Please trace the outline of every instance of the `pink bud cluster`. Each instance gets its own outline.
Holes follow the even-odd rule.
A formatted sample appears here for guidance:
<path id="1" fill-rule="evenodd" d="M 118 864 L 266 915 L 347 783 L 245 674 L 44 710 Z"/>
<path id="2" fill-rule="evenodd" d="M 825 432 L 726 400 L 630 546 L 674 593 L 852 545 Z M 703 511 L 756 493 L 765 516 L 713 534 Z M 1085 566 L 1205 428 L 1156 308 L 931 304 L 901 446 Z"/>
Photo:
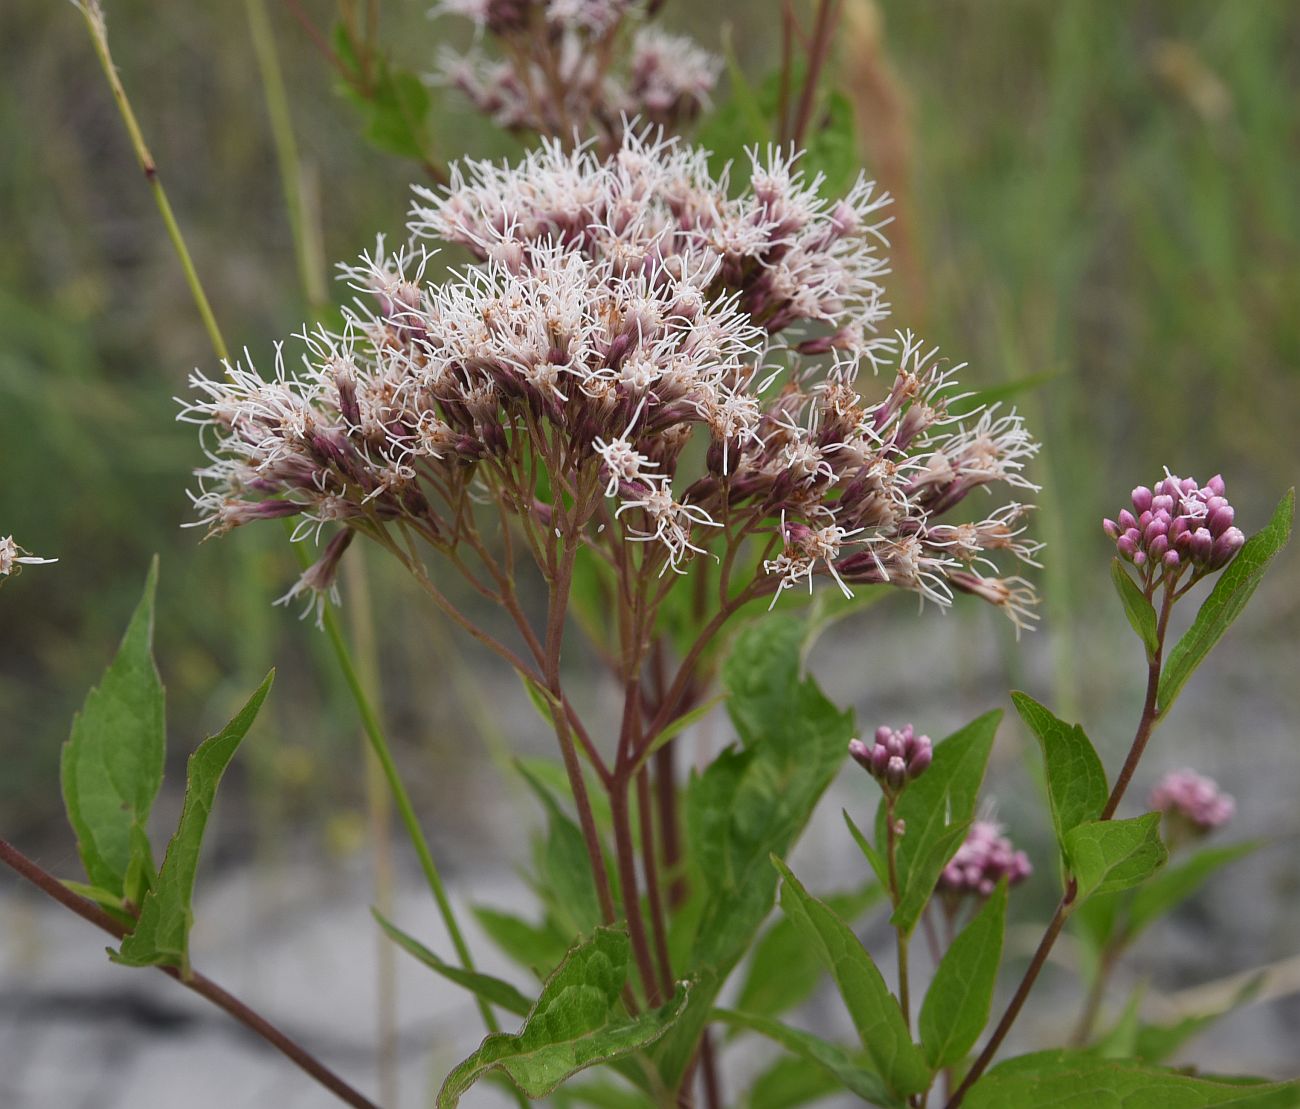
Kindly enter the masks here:
<path id="1" fill-rule="evenodd" d="M 7 579 L 18 575 L 24 565 L 53 563 L 58 560 L 43 558 L 32 555 L 16 543 L 12 536 L 0 537 L 0 586 Z"/>
<path id="2" fill-rule="evenodd" d="M 886 793 L 897 794 L 910 781 L 921 775 L 930 765 L 933 755 L 932 741 L 927 735 L 915 735 L 913 725 L 909 723 L 897 730 L 884 726 L 877 728 L 872 744 L 856 738 L 850 741 L 849 752 L 853 759 L 879 781 Z"/>
<path id="3" fill-rule="evenodd" d="M 1242 531 L 1233 525 L 1234 510 L 1226 498 L 1224 478 L 1216 474 L 1202 487 L 1193 479 L 1168 475 L 1152 489 L 1141 485 L 1132 491 L 1132 510 L 1122 510 L 1116 519 L 1103 521 L 1104 531 L 1115 541 L 1119 556 L 1138 567 L 1148 583 L 1162 576 L 1175 579 L 1189 569 L 1194 579 L 1224 568 L 1246 542 Z"/>
<path id="4" fill-rule="evenodd" d="M 957 589 L 989 600 L 1020 625 L 1032 618 L 1033 590 L 1020 577 L 999 577 L 995 558 L 1005 553 L 1030 563 L 1037 546 L 1023 537 L 1025 507 L 1013 501 L 949 524 L 943 518 L 976 490 L 1034 489 L 1023 469 L 1037 448 L 1017 414 L 993 407 L 953 413 L 954 370 L 910 333 L 889 341 L 872 334 L 884 314 L 877 195 L 865 180 L 835 201 L 784 156 L 754 161 L 748 187 L 737 192 L 708 172 L 706 153 L 655 137 L 629 134 L 610 160 L 548 143 L 513 168 L 476 163 L 454 168 L 448 190 L 421 193 L 410 226 L 416 244 L 392 255 L 379 248 L 343 273 L 360 295 L 341 331 L 304 334 L 301 367 L 290 367 L 281 349 L 269 379 L 247 364 L 226 366 L 222 378 L 193 377 L 198 396 L 181 417 L 202 425 L 211 463 L 200 471 L 200 520 L 218 533 L 260 518 L 298 517 L 297 538 L 335 527 L 360 531 L 402 554 L 416 538 L 445 553 L 468 541 L 477 505 L 492 504 L 522 522 L 536 561 L 565 529 L 621 566 L 627 542 L 644 545 L 640 566 L 653 578 L 705 552 L 724 561 L 747 540 L 759 545 L 764 589 L 774 595 L 823 575 L 841 586 L 887 583 L 947 605 Z M 436 283 L 424 281 L 430 255 L 418 240 L 435 237 L 467 246 L 479 260 Z M 897 366 L 876 400 L 863 398 L 875 371 L 893 358 Z M 568 505 L 539 498 L 539 466 Z"/>
<path id="5" fill-rule="evenodd" d="M 976 820 L 972 824 L 966 839 L 941 873 L 937 887 L 940 893 L 951 895 L 971 894 L 988 897 L 1004 877 L 1013 886 L 1031 875 L 1032 867 L 1025 853 L 1014 848 L 1010 840 L 1003 835 L 1001 825 L 987 820 Z"/>
<path id="6" fill-rule="evenodd" d="M 720 61 L 690 40 L 644 25 L 625 33 L 630 17 L 644 18 L 646 5 L 635 0 L 443 0 L 439 10 L 468 17 L 498 40 L 502 57 L 492 57 L 477 46 L 465 55 L 446 51 L 440 61 L 440 80 L 464 93 L 475 107 L 506 129 L 568 138 L 575 134 L 600 137 L 606 144 L 618 142 L 629 118 L 674 130 L 693 119 L 707 103 L 721 68 Z"/>
<path id="7" fill-rule="evenodd" d="M 1148 802 L 1151 808 L 1188 823 L 1201 832 L 1208 832 L 1227 823 L 1235 813 L 1235 803 L 1232 797 L 1224 793 L 1214 781 L 1189 769 L 1170 772 L 1162 777 L 1150 793 Z"/>

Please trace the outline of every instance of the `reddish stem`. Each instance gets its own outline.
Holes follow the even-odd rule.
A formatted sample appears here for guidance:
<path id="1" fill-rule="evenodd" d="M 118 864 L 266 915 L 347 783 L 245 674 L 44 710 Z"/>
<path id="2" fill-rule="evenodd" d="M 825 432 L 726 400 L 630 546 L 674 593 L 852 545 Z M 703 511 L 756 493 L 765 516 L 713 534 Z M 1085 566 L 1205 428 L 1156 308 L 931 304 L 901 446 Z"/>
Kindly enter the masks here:
<path id="1" fill-rule="evenodd" d="M 365 1097 L 289 1037 L 237 998 L 195 970 L 185 975 L 176 967 L 159 966 L 161 971 L 219 1007 L 273 1046 L 346 1104 L 362 1109 L 380 1109 L 377 1105 Z M 70 891 L 54 876 L 6 841 L 0 839 L 0 861 L 74 913 L 118 939 L 127 935 L 127 929 L 92 902 Z"/>

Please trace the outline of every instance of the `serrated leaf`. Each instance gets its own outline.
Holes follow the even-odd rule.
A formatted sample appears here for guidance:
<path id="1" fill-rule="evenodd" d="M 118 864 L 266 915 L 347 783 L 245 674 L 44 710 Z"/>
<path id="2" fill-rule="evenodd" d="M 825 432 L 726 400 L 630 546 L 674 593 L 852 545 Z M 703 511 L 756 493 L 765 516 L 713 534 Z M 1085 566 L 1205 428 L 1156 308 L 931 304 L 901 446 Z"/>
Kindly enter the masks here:
<path id="1" fill-rule="evenodd" d="M 1228 846 L 1203 849 L 1180 863 L 1164 869 L 1134 894 L 1127 915 L 1127 937 L 1130 941 L 1150 924 L 1190 896 L 1218 869 L 1249 854 L 1264 844 L 1261 839 Z"/>
<path id="2" fill-rule="evenodd" d="M 1008 887 L 1004 882 L 999 884 L 980 911 L 955 939 L 941 960 L 923 1002 L 918 1023 L 923 1048 L 929 1066 L 936 1071 L 961 1061 L 978 1038 L 988 1020 L 1002 952 Z"/>
<path id="3" fill-rule="evenodd" d="M 1077 826 L 1097 819 L 1105 806 L 1109 792 L 1105 772 L 1099 757 L 1081 726 L 1066 724 L 1035 700 L 1022 692 L 1012 692 L 1011 698 L 1018 713 L 1037 739 L 1044 757 L 1050 810 L 1057 841 L 1063 852 L 1066 835 Z"/>
<path id="4" fill-rule="evenodd" d="M 903 1101 L 891 1091 L 879 1075 L 867 1067 L 858 1055 L 839 1045 L 767 1017 L 742 1011 L 715 1009 L 713 1016 L 715 1020 L 762 1035 L 785 1048 L 793 1054 L 813 1063 L 840 1083 L 844 1089 L 877 1106 L 903 1106 Z"/>
<path id="5" fill-rule="evenodd" d="M 543 805 L 548 817 L 548 833 L 542 849 L 539 853 L 540 885 L 549 907 L 572 936 L 585 934 L 601 923 L 602 917 L 598 896 L 583 835 L 576 822 L 564 812 L 548 789 L 525 767 L 521 766 L 520 771 Z"/>
<path id="6" fill-rule="evenodd" d="M 172 837 L 156 881 L 143 902 L 138 923 L 124 940 L 114 960 L 133 966 L 166 965 L 179 967 L 184 975 L 189 974 L 188 939 L 193 919 L 192 900 L 202 839 L 221 778 L 259 712 L 275 678 L 272 670 L 240 711 L 221 732 L 204 740 L 188 760 L 186 793 L 177 830 Z"/>
<path id="7" fill-rule="evenodd" d="M 1294 512 L 1294 489 L 1290 489 L 1282 499 L 1268 525 L 1248 540 L 1230 564 L 1223 570 L 1190 627 L 1167 657 L 1162 672 L 1158 692 L 1158 709 L 1162 714 L 1170 707 L 1191 675 L 1245 607 L 1272 560 L 1290 539 Z"/>
<path id="8" fill-rule="evenodd" d="M 384 932 L 401 948 L 435 972 L 475 994 L 491 1004 L 519 1016 L 526 1016 L 534 1003 L 511 984 L 501 979 L 447 963 L 413 937 L 399 929 L 373 906 L 370 912 Z"/>
<path id="9" fill-rule="evenodd" d="M 1167 852 L 1158 835 L 1160 813 L 1150 813 L 1134 819 L 1090 822 L 1074 828 L 1065 837 L 1066 862 L 1078 885 L 1077 897 L 1080 901 L 1094 894 L 1103 894 L 1133 887 L 1144 881 L 1167 861 Z"/>
<path id="10" fill-rule="evenodd" d="M 936 886 L 940 873 L 962 842 L 974 816 L 978 795 L 1002 713 L 999 709 L 983 715 L 935 745 L 932 765 L 902 792 L 895 809 L 895 817 L 904 821 L 905 831 L 899 841 L 896 855 L 900 894 L 899 906 L 890 920 L 907 935 L 913 931 Z M 885 806 L 882 801 L 877 814 L 877 849 L 885 842 Z"/>
<path id="11" fill-rule="evenodd" d="M 549 920 L 540 925 L 531 923 L 513 914 L 483 906 L 473 906 L 471 910 L 483 930 L 499 949 L 518 964 L 535 973 L 541 979 L 546 978 L 563 959 L 567 951 L 569 941 Z"/>
<path id="12" fill-rule="evenodd" d="M 837 709 L 811 680 L 801 675 L 800 656 L 808 629 L 799 618 L 780 615 L 764 617 L 738 635 L 723 669 L 723 683 L 728 693 L 727 710 L 743 746 L 725 749 L 702 774 L 693 775 L 686 796 L 687 845 L 692 878 L 704 886 L 706 892 L 689 959 L 678 968 L 711 968 L 715 987 L 697 986 L 696 997 L 719 987 L 749 947 L 776 900 L 777 875 L 768 862 L 769 855 L 787 853 L 806 824 L 819 798 L 843 765 L 853 729 L 852 715 Z"/>
<path id="13" fill-rule="evenodd" d="M 682 986 L 666 1006 L 629 1019 L 622 1010 L 620 995 L 627 978 L 630 945 L 625 931 L 598 927 L 592 937 L 576 946 L 547 982 L 518 1034 L 495 1033 L 486 1037 L 478 1049 L 449 1074 L 437 1098 L 438 1109 L 452 1109 L 471 1086 L 491 1071 L 501 1071 L 529 1098 L 544 1097 L 573 1074 L 592 1066 L 616 1061 L 648 1047 L 667 1031 L 686 1003 L 687 989 Z"/>
<path id="14" fill-rule="evenodd" d="M 834 979 L 872 1064 L 893 1094 L 903 1097 L 926 1088 L 932 1075 L 920 1051 L 912 1042 L 900 1009 L 873 960 L 846 923 L 819 900 L 809 895 L 783 862 L 774 856 L 772 861 L 782 876 L 781 905 L 786 915 L 793 919 Z"/>
<path id="15" fill-rule="evenodd" d="M 152 858 L 140 854 L 149 848 L 145 831 L 150 810 L 162 782 L 165 753 L 164 690 L 151 654 L 158 564 L 156 557 L 150 567 L 142 596 L 114 658 L 97 687 L 91 689 L 62 750 L 60 776 L 65 806 L 90 885 L 124 899 L 129 871 L 153 870 Z M 138 876 L 133 884 L 141 889 L 142 881 Z"/>
<path id="16" fill-rule="evenodd" d="M 963 1102 L 964 1109 L 1116 1109 L 1203 1109 L 1231 1105 L 1241 1109 L 1289 1109 L 1296 1105 L 1300 1088 L 1293 1083 L 1246 1084 L 1197 1077 L 1123 1060 L 1104 1060 L 1078 1052 L 1049 1051 L 1011 1059 L 993 1068 L 973 1086 Z"/>
<path id="17" fill-rule="evenodd" d="M 750 1015 L 774 1017 L 795 1008 L 811 996 L 821 981 L 822 966 L 815 952 L 804 940 L 800 930 L 790 918 L 782 917 L 773 924 L 754 947 L 745 980 L 735 1004 L 738 1010 Z M 884 896 L 884 887 L 874 882 L 860 890 L 827 896 L 822 900 L 836 913 L 847 921 L 853 921 Z"/>
<path id="18" fill-rule="evenodd" d="M 1143 642 L 1148 658 L 1153 658 L 1158 647 L 1157 615 L 1151 601 L 1129 575 L 1120 559 L 1113 558 L 1111 568 L 1112 581 L 1120 598 L 1127 618 L 1134 631 Z"/>

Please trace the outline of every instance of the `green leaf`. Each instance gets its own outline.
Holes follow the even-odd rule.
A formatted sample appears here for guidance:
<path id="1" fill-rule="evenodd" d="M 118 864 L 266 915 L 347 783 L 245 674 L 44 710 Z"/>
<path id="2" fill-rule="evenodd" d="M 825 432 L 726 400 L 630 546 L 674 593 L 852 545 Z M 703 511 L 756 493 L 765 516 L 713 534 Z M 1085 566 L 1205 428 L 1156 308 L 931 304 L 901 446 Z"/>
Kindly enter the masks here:
<path id="1" fill-rule="evenodd" d="M 1290 538 L 1294 512 L 1294 489 L 1290 489 L 1280 502 L 1270 522 L 1262 531 L 1251 537 L 1219 577 L 1192 624 L 1168 656 L 1162 672 L 1158 692 L 1158 709 L 1162 714 L 1170 707 L 1191 675 L 1241 612 L 1257 587 L 1269 564 Z"/>
<path id="2" fill-rule="evenodd" d="M 988 1020 L 1003 946 L 1007 897 L 1006 883 L 1002 881 L 978 913 L 956 938 L 942 958 L 923 1002 L 918 1025 L 926 1058 L 932 1070 L 938 1070 L 961 1061 L 976 1041 Z"/>
<path id="3" fill-rule="evenodd" d="M 720 983 L 740 959 L 775 901 L 777 877 L 767 861 L 771 853 L 782 855 L 794 844 L 822 794 L 844 764 L 847 745 L 853 733 L 852 716 L 831 705 L 814 682 L 800 675 L 800 654 L 807 631 L 803 620 L 782 615 L 766 617 L 739 634 L 723 669 L 728 711 L 743 746 L 724 750 L 702 774 L 693 776 L 686 797 L 687 846 L 693 871 L 705 885 L 709 895 L 702 910 L 689 967 L 713 967 Z"/>
<path id="4" fill-rule="evenodd" d="M 839 197 L 849 190 L 862 172 L 862 161 L 858 146 L 853 107 L 848 98 L 838 91 L 832 91 L 827 99 L 820 126 L 808 137 L 804 154 L 799 165 L 810 178 L 820 173 L 824 179 L 819 190 L 824 197 Z"/>
<path id="5" fill-rule="evenodd" d="M 591 1080 L 568 1084 L 552 1093 L 550 1102 L 561 1109 L 567 1106 L 591 1106 L 595 1109 L 649 1109 L 650 1103 L 644 1093 L 607 1081 Z"/>
<path id="6" fill-rule="evenodd" d="M 646 762 L 652 755 L 685 730 L 706 717 L 720 704 L 726 700 L 727 694 L 723 693 L 706 701 L 671 721 L 655 738 L 638 757 L 635 764 L 638 767 Z"/>
<path id="7" fill-rule="evenodd" d="M 1105 772 L 1100 759 L 1081 726 L 1066 724 L 1035 700 L 1022 692 L 1012 692 L 1012 701 L 1021 717 L 1038 739 L 1044 758 L 1050 809 L 1057 840 L 1063 851 L 1067 834 L 1080 824 L 1097 820 L 1105 806 L 1109 792 Z"/>
<path id="8" fill-rule="evenodd" d="M 1295 1083 L 1241 1084 L 1223 1080 L 1194 1077 L 1125 1060 L 1107 1060 L 1076 1052 L 1049 1051 L 1011 1059 L 993 1068 L 973 1086 L 963 1102 L 964 1109 L 1116 1109 L 1203 1109 L 1231 1105 L 1241 1109 L 1279 1109 L 1296 1106 L 1300 1091 Z"/>
<path id="9" fill-rule="evenodd" d="M 549 920 L 538 926 L 512 914 L 483 906 L 473 906 L 472 911 L 479 924 L 500 950 L 517 963 L 543 979 L 564 959 L 570 940 Z"/>
<path id="10" fill-rule="evenodd" d="M 803 938 L 800 930 L 790 918 L 784 916 L 771 926 L 754 948 L 744 983 L 735 1006 L 747 1014 L 773 1017 L 797 1007 L 811 996 L 820 983 L 821 963 L 814 950 Z M 848 922 L 854 920 L 884 896 L 884 887 L 874 882 L 860 890 L 827 896 L 823 901 L 836 913 Z"/>
<path id="11" fill-rule="evenodd" d="M 562 764 L 552 759 L 537 757 L 517 756 L 513 761 L 515 766 L 529 782 L 531 788 L 535 789 L 538 783 L 568 804 L 573 804 L 572 785 Z M 607 831 L 612 828 L 612 817 L 608 795 L 584 765 L 584 780 L 588 787 L 588 799 L 597 828 Z"/>
<path id="12" fill-rule="evenodd" d="M 178 828 L 172 837 L 156 881 L 145 898 L 136 927 L 123 941 L 115 960 L 131 966 L 166 965 L 179 967 L 184 975 L 189 975 L 188 939 L 193 920 L 192 900 L 202 839 L 221 778 L 259 712 L 275 677 L 272 670 L 241 710 L 221 732 L 204 740 L 188 759 L 187 786 Z"/>
<path id="13" fill-rule="evenodd" d="M 701 1037 L 712 1014 L 712 1004 L 722 986 L 719 976 L 710 968 L 695 970 L 692 975 L 690 996 L 675 1023 L 648 1053 L 657 1076 L 657 1085 L 667 1089 L 677 1089 L 697 1052 Z"/>
<path id="14" fill-rule="evenodd" d="M 519 1016 L 526 1016 L 534 1003 L 512 985 L 498 978 L 447 963 L 418 941 L 392 924 L 378 909 L 372 907 L 371 914 L 389 938 L 419 961 L 447 979 L 474 993 L 489 1003 Z"/>
<path id="15" fill-rule="evenodd" d="M 742 1103 L 749 1109 L 795 1109 L 830 1096 L 840 1094 L 844 1089 L 844 1084 L 829 1071 L 819 1064 L 799 1056 L 787 1055 L 779 1058 L 755 1079 Z"/>
<path id="16" fill-rule="evenodd" d="M 835 980 L 871 1062 L 893 1093 L 903 1097 L 926 1088 L 932 1075 L 920 1051 L 913 1044 L 900 1008 L 871 958 L 848 925 L 829 908 L 806 891 L 782 861 L 774 856 L 772 861 L 782 875 L 781 906 L 786 915 L 793 919 Z"/>
<path id="17" fill-rule="evenodd" d="M 1090 896 L 1129 888 L 1143 882 L 1167 860 L 1167 852 L 1158 835 L 1160 813 L 1149 813 L 1138 818 L 1092 822 L 1075 827 L 1066 835 L 1065 848 L 1067 863 L 1078 884 L 1078 901 Z"/>
<path id="18" fill-rule="evenodd" d="M 588 933 L 602 921 L 598 896 L 583 835 L 577 824 L 562 810 L 549 790 L 526 767 L 520 766 L 520 771 L 543 805 L 548 817 L 548 834 L 538 858 L 540 886 L 551 909 L 571 936 Z"/>
<path id="19" fill-rule="evenodd" d="M 156 557 L 150 567 L 142 596 L 114 658 L 97 687 L 90 691 L 62 751 L 60 774 L 66 811 L 77 838 L 77 846 L 90 884 L 122 899 L 126 896 L 128 871 L 153 870 L 152 858 L 140 856 L 149 849 L 145 831 L 149 813 L 162 781 L 165 752 L 164 690 L 151 654 L 158 565 Z"/>
<path id="20" fill-rule="evenodd" d="M 903 791 L 896 806 L 896 817 L 904 821 L 905 831 L 898 844 L 897 855 L 900 901 L 891 921 L 907 935 L 913 931 L 934 890 L 941 871 L 959 847 L 973 819 L 980 788 L 1002 713 L 999 709 L 983 715 L 935 745 L 932 765 Z M 877 813 L 876 830 L 877 848 L 885 842 L 885 806 L 882 801 Z"/>
<path id="21" fill-rule="evenodd" d="M 1133 939 L 1152 922 L 1165 914 L 1192 894 L 1219 868 L 1251 853 L 1263 845 L 1264 841 L 1255 840 L 1228 846 L 1203 849 L 1179 864 L 1167 867 L 1134 894 L 1127 916 L 1127 939 Z"/>
<path id="22" fill-rule="evenodd" d="M 877 879 L 882 889 L 888 887 L 889 880 L 887 863 L 882 857 L 857 826 L 847 810 L 842 810 L 842 815 L 852 837 L 866 859 Z"/>
<path id="23" fill-rule="evenodd" d="M 1263 972 L 1255 975 L 1237 992 L 1226 1006 L 1214 1011 L 1188 1016 L 1167 1025 L 1144 1024 L 1138 1028 L 1132 1053 L 1145 1062 L 1154 1063 L 1162 1062 L 1175 1053 L 1178 1049 L 1236 1008 L 1246 1003 L 1257 995 L 1267 978 L 1267 974 Z"/>
<path id="24" fill-rule="evenodd" d="M 891 1091 L 878 1074 L 864 1065 L 862 1060 L 845 1048 L 767 1017 L 742 1011 L 715 1009 L 712 1016 L 717 1021 L 758 1033 L 779 1044 L 795 1055 L 815 1064 L 838 1081 L 843 1088 L 871 1103 L 883 1106 L 901 1106 L 904 1102 Z"/>
<path id="25" fill-rule="evenodd" d="M 518 1034 L 494 1033 L 485 1038 L 479 1048 L 449 1074 L 437 1098 L 438 1109 L 452 1109 L 471 1086 L 491 1071 L 501 1071 L 529 1098 L 544 1097 L 573 1074 L 589 1067 L 618 1060 L 648 1047 L 666 1032 L 686 1004 L 687 990 L 682 986 L 666 1006 L 630 1019 L 623 1012 L 619 996 L 627 978 L 630 947 L 626 932 L 598 927 L 591 939 L 577 945 L 547 982 Z"/>
<path id="26" fill-rule="evenodd" d="M 1113 558 L 1111 568 L 1112 581 L 1120 598 L 1130 625 L 1144 644 L 1148 659 L 1153 658 L 1158 647 L 1157 615 L 1151 601 L 1134 581 L 1119 558 Z"/>

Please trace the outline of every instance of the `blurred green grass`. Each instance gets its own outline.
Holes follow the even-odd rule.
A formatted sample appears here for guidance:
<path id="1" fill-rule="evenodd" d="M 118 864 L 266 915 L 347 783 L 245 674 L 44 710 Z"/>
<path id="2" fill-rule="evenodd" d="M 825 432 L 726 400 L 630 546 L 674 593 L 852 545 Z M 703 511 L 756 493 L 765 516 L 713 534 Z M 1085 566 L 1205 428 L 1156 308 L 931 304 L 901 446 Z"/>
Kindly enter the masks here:
<path id="1" fill-rule="evenodd" d="M 890 2 L 881 3 L 885 50 L 911 112 L 909 204 L 925 294 L 924 317 L 898 293 L 900 326 L 913 322 L 971 368 L 965 380 L 976 387 L 1044 372 L 1055 376 L 1024 404 L 1047 447 L 1042 467 L 1048 608 L 1062 711 L 1081 695 L 1075 649 L 1095 600 L 1105 548 L 1095 523 L 1134 484 L 1173 471 L 1226 474 L 1242 520 L 1259 522 L 1296 472 L 1300 403 L 1300 7 L 1279 2 Z M 252 787 L 272 825 L 359 798 L 351 708 L 333 687 L 318 635 L 269 605 L 296 573 L 275 529 L 199 546 L 184 491 L 200 456 L 190 428 L 172 422 L 190 368 L 214 362 L 74 9 L 44 0 L 9 0 L 0 35 L 6 94 L 0 101 L 0 444 L 0 527 L 32 550 L 62 559 L 4 591 L 0 620 L 0 800 L 8 835 L 57 826 L 56 759 L 72 713 L 108 658 L 153 551 L 163 553 L 159 643 L 179 748 L 186 749 L 275 661 L 283 668 L 268 740 L 250 750 Z M 105 0 L 116 59 L 230 344 L 269 361 L 270 341 L 293 330 L 305 314 L 243 7 Z M 304 163 L 319 192 L 326 258 L 345 258 L 371 243 L 376 229 L 399 234 L 415 167 L 363 145 L 357 117 L 295 23 L 271 5 Z M 424 623 L 405 612 L 403 587 L 380 570 L 377 591 L 391 704 L 405 734 L 424 741 L 457 723 L 443 696 L 429 705 Z M 664 20 L 716 49 L 729 23 L 740 60 L 754 78 L 773 65 L 779 22 L 775 0 L 689 5 L 669 0 Z M 449 24 L 429 22 L 423 4 L 388 4 L 381 35 L 406 67 L 427 70 Z M 439 153 L 505 154 L 514 148 L 447 95 L 434 112 Z M 1271 616 L 1281 626 L 1296 618 L 1295 600 Z M 847 43 L 840 66 L 863 65 Z M 307 5 L 326 24 L 330 5 Z"/>

